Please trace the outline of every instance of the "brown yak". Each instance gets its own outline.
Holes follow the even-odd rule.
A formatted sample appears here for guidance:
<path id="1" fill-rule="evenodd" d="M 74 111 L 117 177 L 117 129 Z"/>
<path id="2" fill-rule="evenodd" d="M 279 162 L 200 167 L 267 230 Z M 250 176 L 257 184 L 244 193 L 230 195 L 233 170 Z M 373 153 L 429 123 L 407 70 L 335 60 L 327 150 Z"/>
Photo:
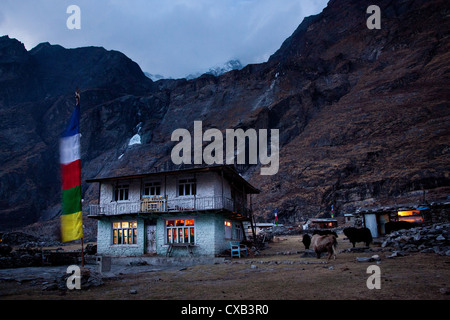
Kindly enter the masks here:
<path id="1" fill-rule="evenodd" d="M 312 249 L 316 252 L 317 256 L 317 258 L 320 258 L 321 253 L 326 252 L 328 252 L 329 256 L 328 255 L 328 262 L 333 254 L 334 258 L 335 260 L 336 258 L 336 251 L 337 241 L 335 236 L 330 234 L 326 235 L 322 235 L 316 234 L 311 239 L 311 245 Z"/>

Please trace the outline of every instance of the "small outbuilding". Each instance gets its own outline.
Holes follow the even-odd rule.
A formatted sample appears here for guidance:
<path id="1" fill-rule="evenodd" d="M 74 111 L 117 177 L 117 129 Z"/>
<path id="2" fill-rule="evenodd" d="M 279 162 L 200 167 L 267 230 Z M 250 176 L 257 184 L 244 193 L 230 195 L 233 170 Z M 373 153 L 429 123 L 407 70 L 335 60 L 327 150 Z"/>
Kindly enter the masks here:
<path id="1" fill-rule="evenodd" d="M 303 226 L 303 229 L 329 229 L 334 228 L 338 226 L 338 222 L 337 219 L 329 218 L 312 218 L 314 219 L 309 219 L 307 223 Z"/>

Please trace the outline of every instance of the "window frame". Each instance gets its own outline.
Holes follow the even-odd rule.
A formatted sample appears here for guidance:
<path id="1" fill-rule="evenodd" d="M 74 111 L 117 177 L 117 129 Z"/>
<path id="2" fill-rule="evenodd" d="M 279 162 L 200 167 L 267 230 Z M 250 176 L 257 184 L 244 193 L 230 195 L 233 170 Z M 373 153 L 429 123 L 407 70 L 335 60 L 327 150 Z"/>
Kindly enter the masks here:
<path id="1" fill-rule="evenodd" d="M 177 179 L 177 190 L 176 188 L 177 197 L 189 197 L 196 196 L 197 194 L 197 179 L 194 177 L 183 177 Z M 187 190 L 187 186 L 189 186 L 189 194 L 186 193 Z M 180 187 L 183 186 L 182 192 L 180 192 Z"/>
<path id="2" fill-rule="evenodd" d="M 173 217 L 171 218 L 165 218 L 164 227 L 164 244 L 166 245 L 182 243 L 187 243 L 194 245 L 196 242 L 196 224 L 195 226 L 196 219 L 191 217 Z M 168 221 L 174 221 L 174 226 L 168 226 Z M 177 226 L 177 221 L 184 221 L 183 225 Z M 186 225 L 186 221 L 193 221 L 193 225 Z M 183 236 L 183 240 L 181 243 L 179 240 L 181 235 Z M 187 236 L 189 241 L 185 242 L 186 237 Z M 176 230 L 176 236 L 174 233 L 174 230 Z M 175 238 L 176 238 L 178 240 L 174 241 Z M 186 235 L 186 229 L 188 231 Z M 169 241 L 170 238 L 173 241 Z M 181 234 L 179 233 L 182 229 Z M 170 234 L 168 233 L 170 229 Z"/>
<path id="3" fill-rule="evenodd" d="M 122 220 L 117 221 L 111 221 L 111 233 L 112 231 L 111 240 L 111 245 L 115 246 L 118 245 L 126 245 L 124 246 L 138 245 L 137 241 L 138 237 L 137 226 L 137 220 L 128 220 L 126 221 Z M 124 227 L 121 223 L 128 223 L 128 227 Z M 119 228 L 114 226 L 119 222 Z M 124 234 L 126 231 L 126 237 Z M 126 242 L 123 240 L 127 239 Z"/>
<path id="4" fill-rule="evenodd" d="M 161 190 L 162 192 L 162 185 L 161 180 L 150 180 L 144 182 L 142 188 L 142 198 L 151 198 L 156 196 L 160 196 L 162 195 Z M 152 194 L 151 192 L 152 188 L 154 188 L 155 194 Z M 149 194 L 146 194 L 146 190 L 148 187 Z M 157 193 L 157 191 L 159 188 L 159 193 Z"/>
<path id="5" fill-rule="evenodd" d="M 229 220 L 225 219 L 224 222 L 224 236 L 225 240 L 237 240 L 241 241 L 245 239 L 244 235 L 244 231 L 240 222 L 238 221 Z"/>
<path id="6" fill-rule="evenodd" d="M 114 185 L 113 196 L 113 201 L 116 202 L 121 202 L 130 201 L 130 184 L 122 183 L 124 184 L 120 184 Z M 123 192 L 123 198 L 127 198 L 125 199 L 120 199 L 121 193 L 122 190 Z"/>
<path id="7" fill-rule="evenodd" d="M 225 218 L 224 223 L 224 231 L 225 239 L 229 240 L 233 239 L 233 222 L 230 220 L 226 220 Z"/>

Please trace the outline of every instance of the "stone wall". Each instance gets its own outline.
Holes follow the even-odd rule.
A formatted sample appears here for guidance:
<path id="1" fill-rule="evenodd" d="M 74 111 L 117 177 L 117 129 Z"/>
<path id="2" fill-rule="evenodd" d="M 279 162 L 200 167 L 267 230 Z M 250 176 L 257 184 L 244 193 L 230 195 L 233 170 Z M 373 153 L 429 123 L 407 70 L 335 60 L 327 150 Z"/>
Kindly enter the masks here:
<path id="1" fill-rule="evenodd" d="M 145 249 L 145 233 L 144 222 L 142 218 L 131 217 L 127 216 L 123 217 L 113 217 L 104 218 L 98 221 L 97 240 L 97 250 L 98 254 L 102 255 L 119 256 L 138 256 L 143 254 Z M 112 223 L 118 221 L 133 221 L 137 219 L 137 244 L 121 245 L 113 245 L 112 238 Z"/>
<path id="2" fill-rule="evenodd" d="M 381 247 L 391 247 L 406 252 L 412 252 L 435 253 L 450 256 L 450 223 L 439 223 L 431 225 L 395 231 L 387 235 Z"/>
<path id="3" fill-rule="evenodd" d="M 156 219 L 156 253 L 161 256 L 165 256 L 168 248 L 166 241 L 166 220 L 191 219 L 195 219 L 195 246 L 193 250 L 194 256 L 214 256 L 228 249 L 230 241 L 238 239 L 237 226 L 241 226 L 239 221 L 232 221 L 232 239 L 225 238 L 225 228 L 224 223 L 225 219 L 223 215 L 219 213 L 178 213 Z M 97 242 L 97 251 L 99 255 L 122 256 L 140 256 L 146 252 L 146 236 L 145 219 L 127 216 L 121 217 L 112 217 L 100 219 L 98 223 Z M 116 221 L 131 221 L 137 219 L 137 244 L 129 245 L 112 245 L 112 223 Z M 172 255 L 176 257 L 190 256 L 185 248 L 174 248 Z"/>
<path id="4" fill-rule="evenodd" d="M 194 255 L 199 255 L 214 256 L 227 248 L 225 248 L 224 229 L 224 217 L 220 214 L 210 214 L 203 213 L 199 214 L 181 214 L 169 216 L 162 219 L 158 219 L 157 226 L 157 255 L 165 255 L 168 247 L 165 237 L 166 236 L 165 223 L 166 219 L 195 219 L 195 247 L 193 250 Z M 183 248 L 176 248 L 173 252 L 173 256 L 189 256 L 188 252 Z"/>

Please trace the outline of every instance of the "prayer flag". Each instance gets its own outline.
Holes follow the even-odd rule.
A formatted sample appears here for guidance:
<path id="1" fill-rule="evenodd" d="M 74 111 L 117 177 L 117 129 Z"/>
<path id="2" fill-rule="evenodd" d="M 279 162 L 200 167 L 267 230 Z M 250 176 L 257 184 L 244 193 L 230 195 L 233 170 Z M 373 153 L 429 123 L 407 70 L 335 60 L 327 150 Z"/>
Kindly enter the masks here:
<path id="1" fill-rule="evenodd" d="M 61 231 L 62 241 L 66 242 L 82 238 L 83 237 L 82 216 L 81 193 L 81 173 L 80 150 L 80 115 L 79 96 L 77 92 L 77 103 L 73 112 L 68 126 L 60 139 L 60 161 L 62 184 L 62 203 L 61 226 Z"/>

